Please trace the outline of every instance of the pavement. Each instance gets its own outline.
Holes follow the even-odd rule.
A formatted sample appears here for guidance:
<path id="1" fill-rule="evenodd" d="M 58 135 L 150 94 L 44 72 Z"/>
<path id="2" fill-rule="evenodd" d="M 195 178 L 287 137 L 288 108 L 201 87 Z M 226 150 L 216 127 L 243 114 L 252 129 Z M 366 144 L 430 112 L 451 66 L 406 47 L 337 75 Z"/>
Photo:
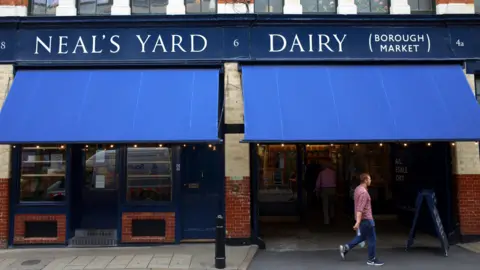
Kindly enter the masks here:
<path id="1" fill-rule="evenodd" d="M 201 270 L 214 269 L 214 259 L 215 249 L 213 244 L 183 244 L 179 245 L 171 245 L 152 247 L 120 247 L 98 248 L 21 248 L 0 250 L 0 270 L 64 270 L 87 269 L 104 269 L 117 270 L 122 269 L 137 270 L 156 269 L 154 270 L 171 269 L 183 270 L 190 269 Z M 251 262 L 258 248 L 257 246 L 242 246 L 236 247 L 226 246 L 226 270 L 246 270 Z"/>
<path id="2" fill-rule="evenodd" d="M 376 267 L 366 265 L 367 252 L 366 248 L 352 250 L 345 261 L 341 260 L 338 250 L 300 251 L 275 252 L 262 250 L 258 252 L 250 266 L 249 270 L 289 270 L 293 269 L 298 270 L 329 270 L 333 269 L 338 270 L 369 269 Z M 480 269 L 480 254 L 470 251 L 458 246 L 451 246 L 449 252 L 448 257 L 444 257 L 440 247 L 413 247 L 407 251 L 403 248 L 383 248 L 377 250 L 378 257 L 386 263 L 380 269 L 401 270 L 407 269 L 412 270 L 422 269 L 443 270 L 476 270 Z"/>

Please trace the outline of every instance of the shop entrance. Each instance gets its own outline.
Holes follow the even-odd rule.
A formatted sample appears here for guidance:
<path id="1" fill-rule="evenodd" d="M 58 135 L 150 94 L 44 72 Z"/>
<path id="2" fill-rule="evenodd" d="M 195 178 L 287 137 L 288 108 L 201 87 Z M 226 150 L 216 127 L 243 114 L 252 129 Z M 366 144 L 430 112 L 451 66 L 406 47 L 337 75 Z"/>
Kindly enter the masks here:
<path id="1" fill-rule="evenodd" d="M 257 198 L 259 234 L 265 241 L 267 249 L 280 250 L 292 250 L 305 249 L 310 250 L 335 248 L 355 235 L 352 229 L 354 220 L 353 191 L 358 184 L 360 173 L 367 172 L 372 176 L 372 185 L 368 188 L 372 199 L 373 214 L 376 221 L 378 232 L 387 242 L 378 244 L 390 246 L 404 245 L 413 218 L 416 195 L 420 189 L 433 189 L 436 193 L 438 201 L 438 208 L 447 233 L 453 231 L 451 199 L 452 189 L 450 167 L 450 144 L 444 143 L 386 144 L 370 144 L 281 145 L 257 145 L 255 154 L 258 187 Z M 421 230 L 427 234 L 434 234 L 429 215 L 425 213 L 421 219 Z M 317 181 L 319 173 L 327 169 L 335 171 L 335 178 L 322 184 Z M 438 241 L 432 237 L 423 237 L 420 233 L 416 243 L 425 241 L 438 246 Z"/>
<path id="2" fill-rule="evenodd" d="M 71 195 L 72 199 L 71 203 L 72 209 L 72 224 L 75 237 L 72 240 L 73 245 L 76 240 L 104 240 L 108 242 L 116 239 L 116 231 L 118 219 L 118 179 L 117 164 L 121 158 L 118 157 L 119 151 L 112 146 L 108 145 L 85 145 L 83 146 L 72 146 L 72 153 L 72 191 Z M 96 243 L 102 245 L 108 244 Z M 100 239 L 92 239 L 96 237 Z"/>
<path id="3" fill-rule="evenodd" d="M 216 148 L 219 146 L 207 145 L 190 145 L 182 148 L 182 187 L 181 209 L 182 231 L 183 229 L 182 238 L 185 240 L 195 240 L 199 241 L 203 240 L 210 241 L 215 238 L 215 219 L 217 215 L 221 214 L 221 199 L 220 192 L 223 182 L 221 166 L 221 152 Z"/>

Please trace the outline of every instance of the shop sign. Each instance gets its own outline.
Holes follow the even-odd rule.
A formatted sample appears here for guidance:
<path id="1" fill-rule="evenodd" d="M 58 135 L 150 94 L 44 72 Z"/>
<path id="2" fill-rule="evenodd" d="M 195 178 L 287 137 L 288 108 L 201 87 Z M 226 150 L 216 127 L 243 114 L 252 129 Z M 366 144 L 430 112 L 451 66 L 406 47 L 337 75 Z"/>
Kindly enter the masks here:
<path id="1" fill-rule="evenodd" d="M 13 59 L 14 61 L 15 41 L 15 30 L 11 29 L 2 29 L 4 30 L 0 30 L 0 62 L 12 62 Z"/>
<path id="2" fill-rule="evenodd" d="M 16 61 L 39 62 L 126 62 L 191 61 L 199 60 L 206 61 L 259 61 L 263 60 L 280 61 L 307 61 L 330 60 L 341 61 L 364 60 L 419 60 L 480 59 L 480 40 L 473 37 L 480 36 L 480 29 L 469 28 L 425 27 L 292 27 L 259 27 L 215 27 L 193 28 L 151 28 L 143 29 L 131 28 L 87 29 L 64 29 L 52 30 L 38 29 L 19 30 L 18 35 Z"/>

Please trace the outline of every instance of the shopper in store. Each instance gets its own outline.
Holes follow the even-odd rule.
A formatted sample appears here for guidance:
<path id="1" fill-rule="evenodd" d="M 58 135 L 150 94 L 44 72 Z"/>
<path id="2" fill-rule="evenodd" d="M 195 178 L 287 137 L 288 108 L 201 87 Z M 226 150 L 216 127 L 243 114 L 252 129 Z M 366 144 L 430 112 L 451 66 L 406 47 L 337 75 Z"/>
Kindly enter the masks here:
<path id="1" fill-rule="evenodd" d="M 322 166 L 322 168 L 318 174 L 317 178 L 315 192 L 316 190 L 317 197 L 321 199 L 323 211 L 324 220 L 324 224 L 328 225 L 334 217 L 335 211 L 335 206 L 336 184 L 336 173 L 330 162 L 326 165 Z"/>
<path id="2" fill-rule="evenodd" d="M 355 190 L 354 195 L 354 200 L 356 217 L 356 221 L 353 227 L 354 231 L 360 230 L 360 233 L 349 243 L 344 245 L 340 245 L 340 254 L 343 260 L 347 253 L 360 243 L 366 240 L 368 245 L 368 256 L 367 265 L 382 266 L 384 263 L 378 260 L 376 256 L 376 239 L 375 224 L 372 213 L 371 198 L 368 192 L 368 188 L 371 183 L 371 176 L 365 172 L 360 175 L 360 183 Z"/>

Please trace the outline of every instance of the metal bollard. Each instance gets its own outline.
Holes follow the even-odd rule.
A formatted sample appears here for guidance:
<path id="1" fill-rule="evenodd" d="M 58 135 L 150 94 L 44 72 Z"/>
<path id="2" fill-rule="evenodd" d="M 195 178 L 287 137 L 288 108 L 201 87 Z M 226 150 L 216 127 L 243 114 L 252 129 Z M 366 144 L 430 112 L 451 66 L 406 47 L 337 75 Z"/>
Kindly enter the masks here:
<path id="1" fill-rule="evenodd" d="M 216 231 L 215 252 L 215 268 L 218 269 L 224 269 L 226 266 L 225 245 L 226 240 L 225 237 L 225 221 L 222 215 L 218 215 L 216 219 Z"/>

